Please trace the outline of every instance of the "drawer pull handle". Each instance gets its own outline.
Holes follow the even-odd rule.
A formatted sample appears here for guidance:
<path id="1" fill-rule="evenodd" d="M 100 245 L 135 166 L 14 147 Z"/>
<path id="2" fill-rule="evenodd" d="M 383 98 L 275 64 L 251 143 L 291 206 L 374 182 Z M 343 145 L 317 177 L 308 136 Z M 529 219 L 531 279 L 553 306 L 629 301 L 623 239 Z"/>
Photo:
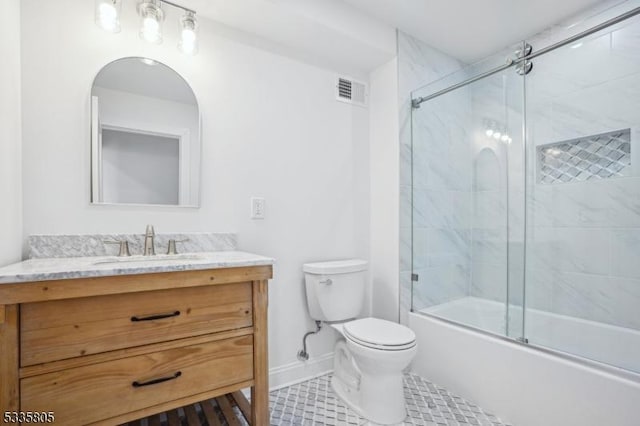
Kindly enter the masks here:
<path id="1" fill-rule="evenodd" d="M 161 319 L 173 317 L 178 316 L 180 315 L 180 311 L 175 311 L 173 312 L 164 314 L 160 314 L 152 315 L 144 317 L 132 316 L 131 319 L 132 322 L 147 321 Z"/>
<path id="2" fill-rule="evenodd" d="M 154 379 L 144 382 L 140 382 L 136 381 L 132 382 L 132 386 L 135 388 L 140 387 L 147 386 L 164 382 L 176 379 L 182 375 L 181 371 L 179 371 L 170 376 Z"/>

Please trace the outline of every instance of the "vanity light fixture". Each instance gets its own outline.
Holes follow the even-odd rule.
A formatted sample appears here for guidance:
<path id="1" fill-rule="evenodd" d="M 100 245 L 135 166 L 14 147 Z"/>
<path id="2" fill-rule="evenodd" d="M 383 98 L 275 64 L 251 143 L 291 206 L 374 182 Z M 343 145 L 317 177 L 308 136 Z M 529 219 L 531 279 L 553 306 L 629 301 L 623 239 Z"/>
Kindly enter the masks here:
<path id="1" fill-rule="evenodd" d="M 137 12 L 140 18 L 140 27 L 139 34 L 142 39 L 155 44 L 159 44 L 163 42 L 162 26 L 165 16 L 163 5 L 169 5 L 184 11 L 184 15 L 180 18 L 180 40 L 177 47 L 184 53 L 190 55 L 195 55 L 198 50 L 198 24 L 195 11 L 170 1 L 162 0 L 139 0 L 137 6 Z M 116 33 L 120 31 L 120 15 L 122 0 L 95 0 L 95 21 L 98 26 L 109 32 Z"/>
<path id="2" fill-rule="evenodd" d="M 113 33 L 116 33 L 120 31 L 120 19 L 119 21 L 121 6 L 121 0 L 95 0 L 95 21 L 97 25 L 106 31 Z"/>

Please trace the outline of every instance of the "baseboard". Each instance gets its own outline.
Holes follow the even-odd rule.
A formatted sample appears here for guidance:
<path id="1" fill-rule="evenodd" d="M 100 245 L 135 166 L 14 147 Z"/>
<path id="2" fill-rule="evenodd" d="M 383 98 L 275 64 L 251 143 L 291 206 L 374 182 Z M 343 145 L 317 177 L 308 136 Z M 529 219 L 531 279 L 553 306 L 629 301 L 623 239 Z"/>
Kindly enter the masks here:
<path id="1" fill-rule="evenodd" d="M 271 390 L 278 389 L 305 381 L 328 373 L 333 370 L 333 352 L 331 352 L 311 359 L 305 362 L 298 361 L 278 367 L 271 368 L 269 372 L 269 382 Z"/>

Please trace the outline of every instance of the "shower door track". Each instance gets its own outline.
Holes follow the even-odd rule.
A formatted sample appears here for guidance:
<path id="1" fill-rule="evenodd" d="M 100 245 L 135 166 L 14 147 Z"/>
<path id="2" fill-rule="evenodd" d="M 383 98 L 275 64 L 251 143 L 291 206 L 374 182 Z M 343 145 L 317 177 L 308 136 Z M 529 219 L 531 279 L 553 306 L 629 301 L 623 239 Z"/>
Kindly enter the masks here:
<path id="1" fill-rule="evenodd" d="M 421 103 L 432 99 L 490 76 L 503 71 L 521 62 L 530 60 L 554 50 L 572 43 L 580 39 L 640 14 L 640 6 L 622 14 L 610 19 L 570 37 L 541 49 L 522 56 L 516 59 L 508 58 L 505 64 L 487 71 L 478 75 L 424 97 L 420 97 L 412 99 L 412 108 L 419 108 Z"/>

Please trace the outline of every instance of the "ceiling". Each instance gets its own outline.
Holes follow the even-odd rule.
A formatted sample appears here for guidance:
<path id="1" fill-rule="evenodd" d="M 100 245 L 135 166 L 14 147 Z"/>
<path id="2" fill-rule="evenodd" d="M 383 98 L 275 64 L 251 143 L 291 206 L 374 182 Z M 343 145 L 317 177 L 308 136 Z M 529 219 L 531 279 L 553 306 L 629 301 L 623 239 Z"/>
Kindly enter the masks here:
<path id="1" fill-rule="evenodd" d="M 182 5 L 195 9 L 200 18 L 208 18 L 229 28 L 254 36 L 245 40 L 258 46 L 279 52 L 285 55 L 298 58 L 307 62 L 364 77 L 372 70 L 395 56 L 396 49 L 394 28 L 364 13 L 355 7 L 341 0 L 178 0 Z M 213 30 L 219 33 L 225 30 L 218 27 Z"/>
<path id="2" fill-rule="evenodd" d="M 344 68 L 365 74 L 395 56 L 395 27 L 466 63 L 475 62 L 598 3 L 608 3 L 616 0 L 378 0 L 178 0 L 181 4 L 195 9 L 200 17 L 204 17 L 254 36 L 258 40 L 271 42 L 283 47 L 285 54 L 337 68 Z"/>
<path id="3" fill-rule="evenodd" d="M 475 62 L 523 39 L 541 31 L 603 1 L 597 0 L 486 0 L 479 1 L 459 0 L 343 0 L 386 23 L 414 36 L 432 46 L 467 63 Z"/>

